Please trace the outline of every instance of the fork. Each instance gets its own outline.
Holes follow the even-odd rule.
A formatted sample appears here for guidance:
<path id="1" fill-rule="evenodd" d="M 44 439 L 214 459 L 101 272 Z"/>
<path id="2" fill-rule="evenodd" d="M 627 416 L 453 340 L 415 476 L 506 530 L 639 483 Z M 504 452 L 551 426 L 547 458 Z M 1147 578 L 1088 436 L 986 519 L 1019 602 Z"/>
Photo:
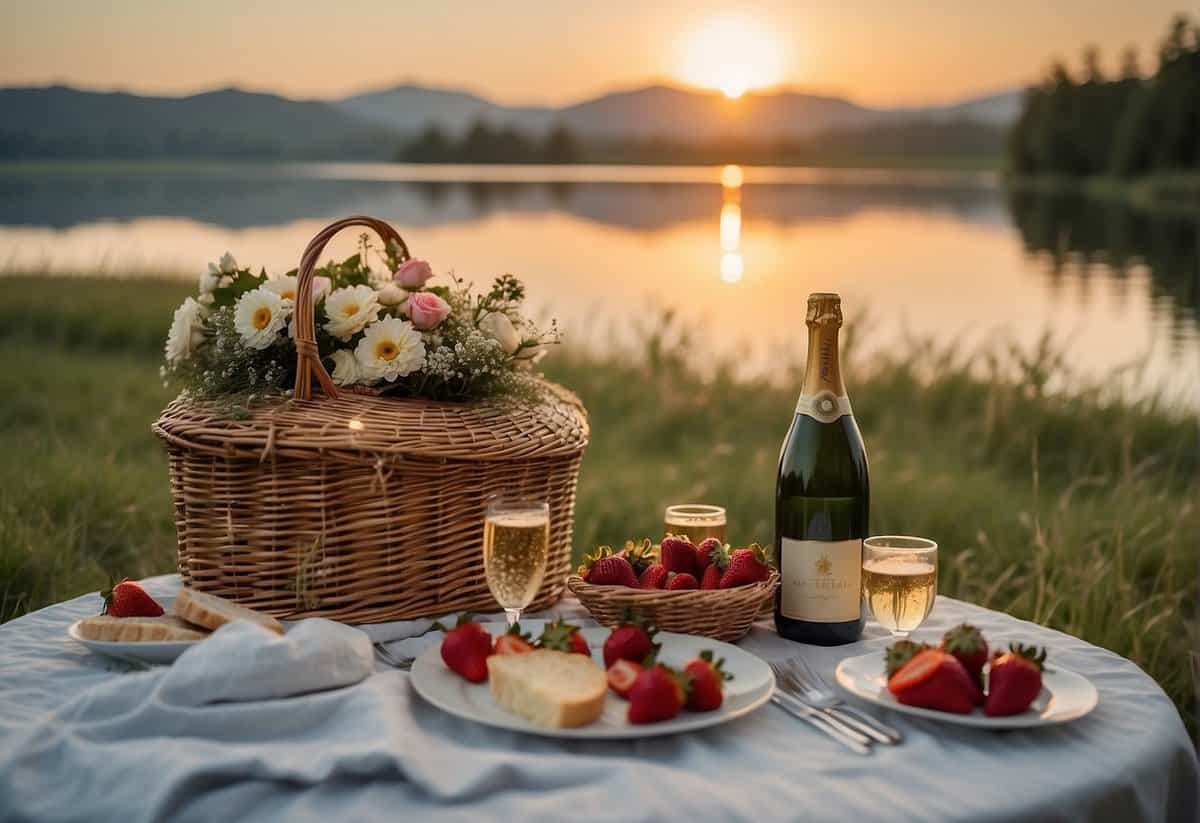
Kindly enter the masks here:
<path id="1" fill-rule="evenodd" d="M 904 740 L 900 731 L 847 704 L 837 695 L 820 674 L 801 655 L 786 661 L 783 665 L 785 676 L 791 686 L 799 692 L 799 697 L 810 706 L 838 719 L 861 732 L 877 742 L 885 744 L 898 744 Z"/>
<path id="2" fill-rule="evenodd" d="M 858 754 L 871 754 L 870 739 L 864 735 L 850 728 L 836 719 L 804 703 L 791 692 L 789 687 L 783 684 L 788 675 L 779 663 L 768 661 L 769 666 L 775 674 L 778 688 L 771 695 L 771 702 L 792 716 L 807 723 Z"/>
<path id="3" fill-rule="evenodd" d="M 396 669 L 404 671 L 410 670 L 415 659 L 414 657 L 399 656 L 390 651 L 384 643 L 380 642 L 373 643 L 373 648 L 376 655 L 384 664 Z"/>

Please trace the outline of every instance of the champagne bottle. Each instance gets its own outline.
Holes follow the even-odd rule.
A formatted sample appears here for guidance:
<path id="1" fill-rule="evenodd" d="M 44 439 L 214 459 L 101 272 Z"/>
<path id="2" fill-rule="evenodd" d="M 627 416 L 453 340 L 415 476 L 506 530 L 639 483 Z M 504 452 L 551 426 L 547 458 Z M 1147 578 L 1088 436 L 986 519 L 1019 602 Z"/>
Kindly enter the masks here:
<path id="1" fill-rule="evenodd" d="M 809 338 L 805 377 L 796 412 L 781 450 L 777 479 L 775 551 L 782 579 L 774 610 L 778 634 L 794 641 L 823 645 L 839 645 L 859 639 L 864 621 L 861 587 L 863 539 L 868 535 L 869 487 L 866 452 L 841 377 L 837 339 L 842 322 L 840 297 L 836 294 L 815 293 L 808 298 L 807 322 Z"/>

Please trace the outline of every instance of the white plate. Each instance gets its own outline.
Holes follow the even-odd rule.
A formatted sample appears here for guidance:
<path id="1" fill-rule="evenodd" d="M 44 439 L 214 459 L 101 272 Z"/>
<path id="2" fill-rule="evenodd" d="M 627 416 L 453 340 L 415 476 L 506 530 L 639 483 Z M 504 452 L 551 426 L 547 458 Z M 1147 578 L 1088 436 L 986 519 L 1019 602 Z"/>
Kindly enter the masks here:
<path id="1" fill-rule="evenodd" d="M 1054 666 L 1043 672 L 1043 689 L 1029 710 L 1021 714 L 1002 717 L 988 717 L 978 708 L 971 714 L 957 714 L 901 704 L 886 688 L 886 677 L 882 652 L 877 652 L 842 660 L 836 671 L 836 679 L 840 686 L 863 699 L 896 711 L 954 724 L 991 729 L 1010 729 L 1046 726 L 1068 722 L 1088 714 L 1098 703 L 1098 692 L 1087 679 L 1076 673 Z"/>
<path id="2" fill-rule="evenodd" d="M 467 681 L 447 668 L 440 656 L 440 644 L 435 644 L 416 659 L 411 669 L 411 685 L 426 701 L 451 714 L 490 726 L 558 738 L 615 739 L 667 735 L 714 726 L 744 715 L 767 703 L 774 689 L 774 676 L 767 664 L 755 656 L 729 644 L 702 637 L 660 632 L 657 639 L 663 644 L 658 658 L 669 666 L 680 668 L 703 649 L 711 649 L 716 657 L 725 659 L 724 669 L 735 677 L 726 683 L 723 705 L 717 711 L 701 713 L 682 712 L 674 719 L 658 723 L 638 725 L 629 724 L 626 719 L 627 702 L 609 691 L 602 716 L 591 725 L 574 728 L 549 728 L 536 725 L 500 708 L 493 699 L 487 682 L 476 684 Z M 594 660 L 603 668 L 602 648 L 610 630 L 601 626 L 580 629 L 592 650 Z M 546 621 L 521 621 L 522 629 L 537 638 Z M 495 636 L 507 630 L 502 623 L 483 624 Z"/>
<path id="3" fill-rule="evenodd" d="M 184 652 L 203 640 L 161 642 L 153 641 L 128 642 L 124 641 L 98 641 L 83 637 L 79 631 L 79 626 L 82 621 L 76 621 L 67 630 L 69 636 L 92 651 L 116 659 L 128 662 L 133 661 L 149 664 L 170 664 Z M 166 616 L 174 613 L 175 598 L 155 598 L 163 608 Z"/>

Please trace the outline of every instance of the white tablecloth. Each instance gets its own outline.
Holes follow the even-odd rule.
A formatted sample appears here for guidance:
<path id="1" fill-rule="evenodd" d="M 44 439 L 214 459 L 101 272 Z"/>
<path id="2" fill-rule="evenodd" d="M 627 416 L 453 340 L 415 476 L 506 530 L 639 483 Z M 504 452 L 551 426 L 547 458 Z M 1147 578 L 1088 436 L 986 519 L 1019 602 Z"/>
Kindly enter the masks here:
<path id="1" fill-rule="evenodd" d="M 0 625 L 0 763 L 0 821 L 464 820 L 479 821 L 690 820 L 853 820 L 1196 820 L 1200 803 L 1196 754 L 1174 707 L 1154 682 L 1129 661 L 1080 640 L 949 598 L 940 598 L 923 632 L 935 635 L 965 618 L 979 626 L 996 646 L 1015 639 L 1047 645 L 1053 662 L 1088 676 L 1100 690 L 1100 705 L 1090 716 L 1058 728 L 996 734 L 887 714 L 886 720 L 907 732 L 903 746 L 879 748 L 868 758 L 853 754 L 770 705 L 741 720 L 705 732 L 634 742 L 565 743 L 484 728 L 443 714 L 412 693 L 405 673 L 385 669 L 348 688 L 289 698 L 289 723 L 255 727 L 253 710 L 239 731 L 176 738 L 149 731 L 142 741 L 110 741 L 96 724 L 82 724 L 56 710 L 93 687 L 118 678 L 131 692 L 150 688 L 165 672 L 125 673 L 65 637 L 70 622 L 96 611 L 100 599 L 90 594 Z M 859 644 L 829 649 L 800 646 L 781 639 L 763 622 L 740 645 L 769 659 L 802 653 L 829 677 L 840 658 L 883 648 L 886 633 L 872 624 Z M 54 742 L 27 755 L 16 748 L 34 727 L 53 731 Z M 173 575 L 146 584 L 156 596 L 171 595 L 180 584 Z M 578 604 L 566 600 L 556 611 L 578 614 Z M 93 768 L 65 768 L 82 760 Z"/>

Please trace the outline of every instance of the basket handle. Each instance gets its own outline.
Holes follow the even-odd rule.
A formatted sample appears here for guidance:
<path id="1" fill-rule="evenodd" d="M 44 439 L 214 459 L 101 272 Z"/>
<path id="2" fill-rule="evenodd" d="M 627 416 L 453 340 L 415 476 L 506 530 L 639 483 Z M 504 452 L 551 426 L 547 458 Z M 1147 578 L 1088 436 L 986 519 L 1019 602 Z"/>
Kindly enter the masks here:
<path id="1" fill-rule="evenodd" d="M 321 360 L 315 337 L 315 310 L 312 292 L 315 270 L 325 246 L 337 233 L 349 227 L 360 226 L 373 230 L 386 244 L 395 243 L 399 248 L 401 261 L 408 260 L 410 255 L 406 244 L 397 231 L 384 221 L 369 216 L 352 216 L 331 223 L 315 235 L 304 251 L 298 270 L 294 312 L 297 362 L 294 398 L 304 400 L 310 399 L 312 378 L 316 377 L 326 395 L 335 400 L 339 394 Z"/>

